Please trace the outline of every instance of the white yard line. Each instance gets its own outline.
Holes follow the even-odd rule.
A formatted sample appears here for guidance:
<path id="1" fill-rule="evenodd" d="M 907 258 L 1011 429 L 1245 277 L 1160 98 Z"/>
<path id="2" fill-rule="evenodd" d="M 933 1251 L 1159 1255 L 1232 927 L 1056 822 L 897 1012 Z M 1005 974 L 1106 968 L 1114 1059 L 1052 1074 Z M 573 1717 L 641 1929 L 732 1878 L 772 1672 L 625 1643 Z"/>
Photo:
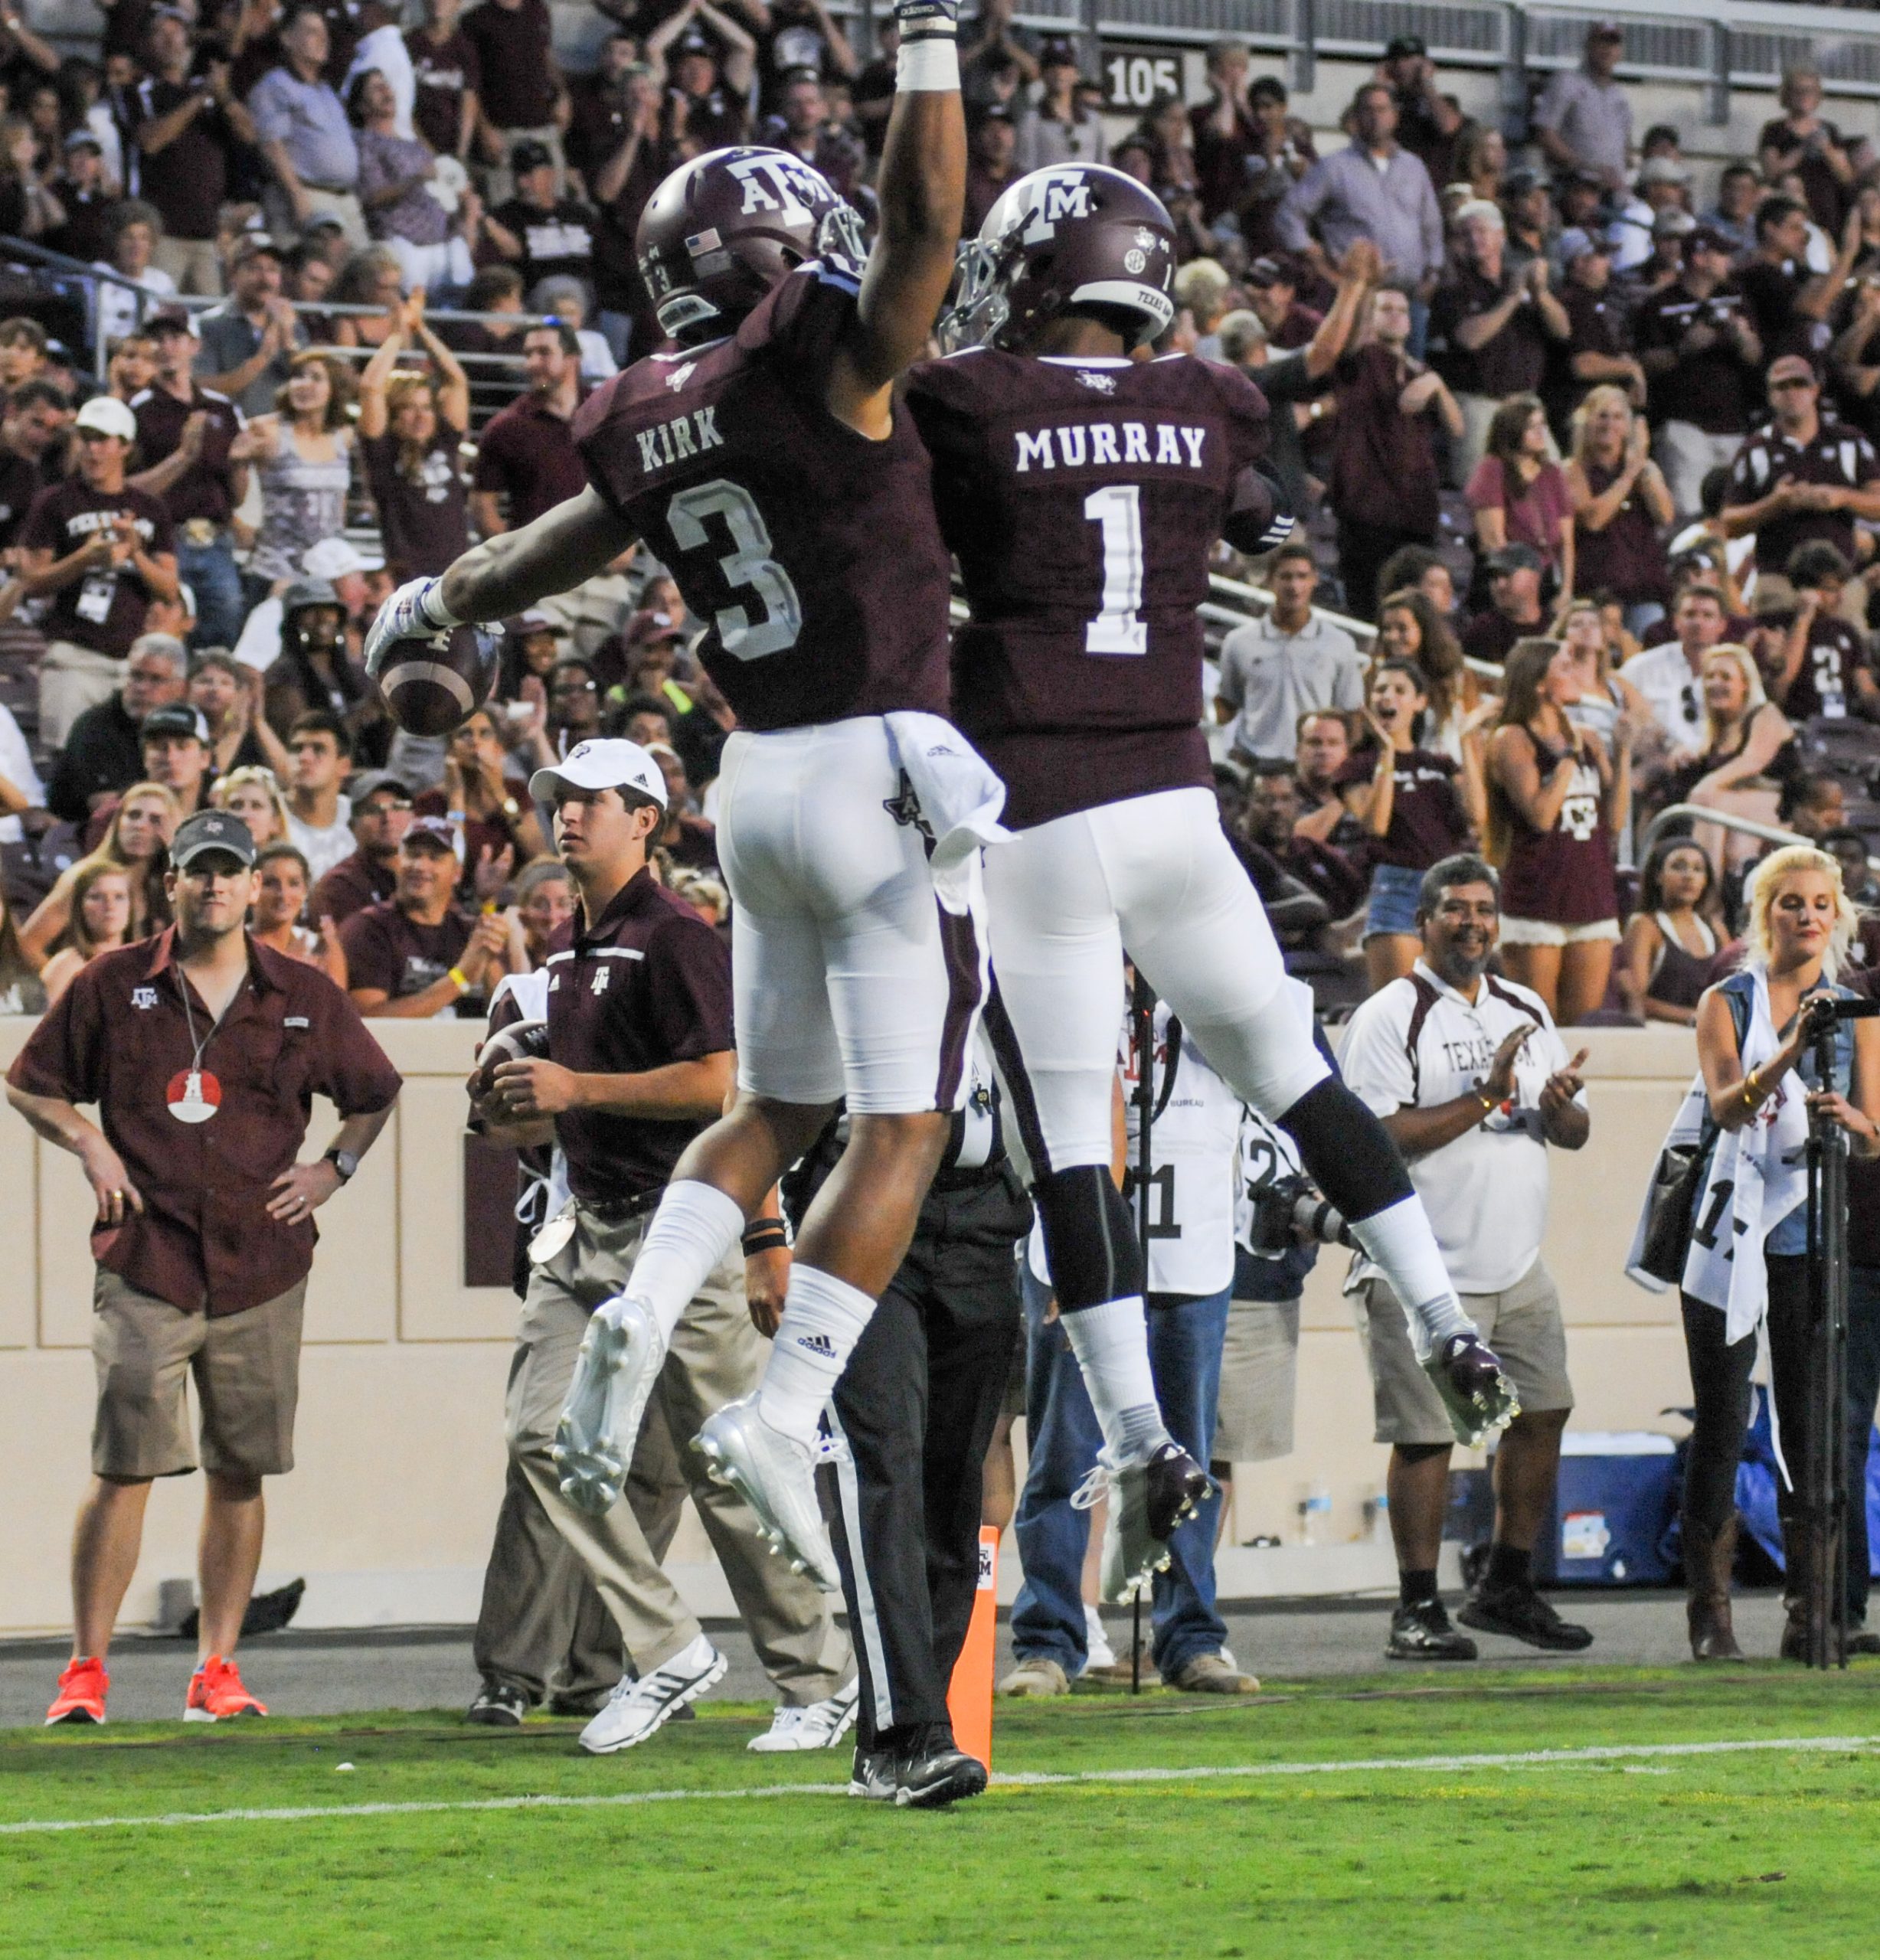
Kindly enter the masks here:
<path id="1" fill-rule="evenodd" d="M 1738 1740 L 1648 1745 L 1591 1746 L 1584 1748 L 1183 1767 L 1148 1767 L 1064 1773 L 1033 1772 L 994 1775 L 994 1785 L 1017 1790 L 1068 1786 L 1172 1783 L 1382 1772 L 1433 1772 L 1470 1769 L 1544 1767 L 1764 1753 L 1842 1753 L 1880 1748 L 1880 1736 L 1857 1736 Z M 681 1802 L 736 1802 L 845 1795 L 845 1782 L 783 1784 L 744 1789 L 684 1789 L 580 1795 L 527 1795 L 459 1801 L 369 1802 L 0 1823 L 0 1837 L 96 1830 L 165 1828 L 237 1822 L 293 1822 L 342 1818 L 554 1809 L 625 1808 Z"/>

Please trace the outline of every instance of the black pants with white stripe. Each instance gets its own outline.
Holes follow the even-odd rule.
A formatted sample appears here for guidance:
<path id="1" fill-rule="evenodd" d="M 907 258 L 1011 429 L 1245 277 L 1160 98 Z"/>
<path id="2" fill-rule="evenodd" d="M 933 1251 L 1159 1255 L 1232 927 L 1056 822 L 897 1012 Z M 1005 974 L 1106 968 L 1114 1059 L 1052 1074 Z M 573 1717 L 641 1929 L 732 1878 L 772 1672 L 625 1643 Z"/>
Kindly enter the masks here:
<path id="1" fill-rule="evenodd" d="M 1015 1248 L 1031 1224 L 1031 1206 L 1009 1164 L 929 1193 L 908 1255 L 869 1323 L 835 1393 L 835 1409 L 852 1460 L 824 1468 L 822 1498 L 839 1561 L 862 1688 L 857 1735 L 865 1749 L 894 1743 L 907 1727 L 947 1720 L 947 1688 L 972 1614 L 976 1588 L 983 1465 L 1005 1392 L 1022 1316 Z"/>

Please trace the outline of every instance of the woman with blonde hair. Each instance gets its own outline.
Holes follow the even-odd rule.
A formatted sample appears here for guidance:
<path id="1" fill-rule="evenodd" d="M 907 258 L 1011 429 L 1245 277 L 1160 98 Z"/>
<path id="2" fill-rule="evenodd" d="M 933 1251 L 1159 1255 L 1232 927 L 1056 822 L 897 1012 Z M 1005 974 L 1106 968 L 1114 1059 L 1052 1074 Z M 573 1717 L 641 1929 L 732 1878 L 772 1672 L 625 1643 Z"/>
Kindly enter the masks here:
<path id="1" fill-rule="evenodd" d="M 1803 1462 L 1814 1418 L 1808 1390 L 1812 1331 L 1807 1271 L 1810 1251 L 1805 1160 L 1810 1112 L 1845 1129 L 1856 1157 L 1880 1156 L 1880 1021 L 1842 1021 L 1833 1027 L 1830 1077 L 1820 1078 L 1814 1052 L 1820 1000 L 1854 998 L 1839 980 L 1857 923 L 1835 858 L 1810 846 L 1779 849 L 1755 867 L 1748 888 L 1748 954 L 1743 968 L 1702 995 L 1695 1021 L 1707 1145 L 1679 1297 L 1695 1408 L 1684 1484 L 1683 1539 L 1692 1651 L 1697 1659 L 1741 1659 L 1731 1624 L 1729 1585 L 1735 1533 L 1735 1480 L 1747 1425 L 1758 1326 L 1766 1328 L 1776 1419 L 1786 1465 Z M 1851 1652 L 1880 1653 L 1880 1637 L 1860 1632 L 1867 1592 L 1865 1472 L 1875 1393 L 1863 1382 L 1864 1409 L 1854 1416 L 1847 1550 Z M 1785 1543 L 1789 1615 L 1780 1648 L 1784 1658 L 1804 1658 L 1808 1544 L 1797 1522 L 1793 1477 L 1784 1476 L 1777 1493 Z"/>
<path id="2" fill-rule="evenodd" d="M 1630 820 L 1631 751 L 1636 733 L 1629 717 L 1620 717 L 1611 756 L 1599 738 L 1574 726 L 1568 713 L 1579 696 L 1574 654 L 1557 641 L 1532 638 L 1518 642 L 1508 658 L 1501 713 L 1488 746 L 1488 857 L 1502 873 L 1501 954 L 1509 976 L 1539 995 L 1560 1026 L 1571 1025 L 1603 1004 L 1619 929 L 1614 844 Z"/>
<path id="3" fill-rule="evenodd" d="M 171 790 L 162 785 L 146 781 L 126 790 L 96 849 L 63 872 L 21 930 L 21 943 L 28 960 L 41 965 L 70 925 L 73 886 L 87 866 L 102 862 L 127 871 L 130 877 L 131 916 L 126 941 L 147 936 L 168 922 L 169 908 L 162 881 L 168 865 L 168 844 L 181 818 L 180 808 Z"/>
<path id="4" fill-rule="evenodd" d="M 1636 413 L 1623 389 L 1608 384 L 1593 387 L 1573 416 L 1571 453 L 1564 470 L 1575 524 L 1573 586 L 1584 592 L 1611 592 L 1624 604 L 1627 627 L 1636 635 L 1663 617 L 1670 596 L 1669 563 L 1659 534 L 1675 518 L 1673 500 L 1664 477 L 1649 453 L 1649 432 L 1643 417 Z"/>
<path id="5" fill-rule="evenodd" d="M 1643 730 L 1650 722 L 1649 707 L 1636 688 L 1618 672 L 1605 610 L 1599 598 L 1570 599 L 1556 619 L 1554 636 L 1572 652 L 1580 697 L 1567 709 L 1570 721 L 1599 736 L 1610 750 L 1618 717 L 1625 714 Z"/>
<path id="6" fill-rule="evenodd" d="M 3 885 L 0 885 L 0 1015 L 31 1015 L 44 1012 L 49 1004 L 42 978 L 21 946 L 18 925 Z"/>
<path id="7" fill-rule="evenodd" d="M 257 849 L 290 838 L 286 802 L 274 773 L 265 768 L 251 766 L 235 769 L 217 780 L 210 793 L 211 806 L 239 816 L 250 828 Z"/>
<path id="8" fill-rule="evenodd" d="M 1783 794 L 1805 771 L 1793 728 L 1781 710 L 1767 699 L 1761 671 L 1748 648 L 1726 641 L 1706 650 L 1699 673 L 1706 727 L 1705 748 L 1698 757 L 1686 757 L 1672 779 L 1674 793 L 1679 799 L 1774 825 L 1778 820 Z M 1754 838 L 1741 833 L 1726 833 L 1721 826 L 1700 823 L 1693 838 L 1721 868 L 1754 856 L 1761 846 Z"/>
<path id="9" fill-rule="evenodd" d="M 344 528 L 353 437 L 348 413 L 353 392 L 349 371 L 337 358 L 306 349 L 292 357 L 287 379 L 276 392 L 275 412 L 256 417 L 231 446 L 231 459 L 256 462 L 263 514 L 248 567 L 250 582 L 263 581 L 276 593 L 302 576 L 302 561 L 306 550 L 323 539 L 338 537 Z"/>
<path id="10" fill-rule="evenodd" d="M 77 868 L 73 886 L 67 943 L 47 961 L 41 975 L 47 1009 L 54 1005 L 79 972 L 100 954 L 129 943 L 132 910 L 132 878 L 124 866 L 92 859 Z"/>
<path id="11" fill-rule="evenodd" d="M 423 320 L 424 294 L 420 289 L 391 310 L 391 328 L 360 376 L 358 433 L 365 472 L 381 528 L 386 559 L 401 577 L 440 573 L 469 546 L 468 497 L 459 449 L 469 426 L 471 398 L 466 371 Z M 435 367 L 436 374 L 396 370 L 399 358 L 414 344 L 423 349 Z"/>

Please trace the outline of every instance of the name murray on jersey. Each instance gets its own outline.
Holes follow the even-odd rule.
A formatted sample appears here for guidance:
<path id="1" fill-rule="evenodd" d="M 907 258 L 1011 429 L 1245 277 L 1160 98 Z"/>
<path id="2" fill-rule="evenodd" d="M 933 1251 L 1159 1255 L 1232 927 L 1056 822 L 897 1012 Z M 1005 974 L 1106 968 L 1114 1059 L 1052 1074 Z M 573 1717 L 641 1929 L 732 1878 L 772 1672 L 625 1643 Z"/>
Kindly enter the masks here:
<path id="1" fill-rule="evenodd" d="M 1015 472 L 1133 464 L 1169 466 L 1202 471 L 1208 466 L 1205 455 L 1208 426 L 1125 420 L 1070 423 L 1035 430 L 1015 430 Z"/>

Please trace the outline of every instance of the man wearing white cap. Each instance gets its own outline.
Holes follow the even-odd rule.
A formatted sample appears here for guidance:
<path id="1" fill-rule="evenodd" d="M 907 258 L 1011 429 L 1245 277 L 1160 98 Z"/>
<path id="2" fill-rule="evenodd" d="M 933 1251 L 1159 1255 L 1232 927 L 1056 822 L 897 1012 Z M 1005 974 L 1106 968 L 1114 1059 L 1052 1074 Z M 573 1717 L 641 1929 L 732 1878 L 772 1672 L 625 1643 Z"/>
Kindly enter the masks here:
<path id="1" fill-rule="evenodd" d="M 138 432 L 132 410 L 113 397 L 99 397 L 86 403 L 75 419 L 79 465 L 76 474 L 37 497 L 20 534 L 26 596 L 52 598 L 45 625 L 48 643 L 40 669 L 40 737 L 48 749 L 57 749 L 83 710 L 113 695 L 123 682 L 126 655 L 143 628 L 151 600 L 175 599 L 178 588 L 173 524 L 159 499 L 126 485 L 126 462 Z"/>
<path id="2" fill-rule="evenodd" d="M 544 1054 L 502 1063 L 474 1104 L 494 1140 L 558 1145 L 565 1160 L 571 1201 L 536 1236 L 505 1413 L 510 1455 L 593 1579 L 636 1668 L 582 1734 L 583 1746 L 598 1754 L 637 1744 L 721 1677 L 727 1664 L 662 1572 L 630 1502 L 621 1498 L 598 1511 L 578 1504 L 562 1488 L 555 1434 L 592 1312 L 624 1288 L 652 1215 L 685 1146 L 720 1113 L 734 1080 L 729 955 L 722 939 L 696 913 L 653 880 L 646 854 L 665 818 L 666 788 L 656 760 L 634 743 L 593 739 L 531 777 L 531 795 L 551 810 L 555 841 L 580 900 L 569 943 L 549 955 Z M 855 1694 L 835 1694 L 848 1657 L 824 1600 L 812 1583 L 769 1557 L 751 1510 L 688 1450 L 681 1457 L 694 1499 L 757 1649 L 787 1706 L 811 1710 L 784 1724 L 792 1748 L 835 1743 L 853 1718 Z M 735 1240 L 687 1305 L 666 1350 L 654 1389 L 673 1437 L 688 1439 L 713 1410 L 756 1387 L 765 1354 L 744 1306 L 741 1255 Z"/>

